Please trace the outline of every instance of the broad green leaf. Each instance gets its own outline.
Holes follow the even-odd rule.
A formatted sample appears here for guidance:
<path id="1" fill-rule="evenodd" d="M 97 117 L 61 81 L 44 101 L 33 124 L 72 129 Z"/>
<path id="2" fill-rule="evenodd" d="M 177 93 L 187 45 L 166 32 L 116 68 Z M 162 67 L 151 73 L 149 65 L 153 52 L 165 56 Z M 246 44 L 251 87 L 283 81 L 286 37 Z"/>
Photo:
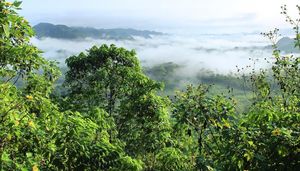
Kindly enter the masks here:
<path id="1" fill-rule="evenodd" d="M 6 37 L 9 37 L 10 35 L 10 29 L 8 24 L 2 24 L 2 27 Z"/>
<path id="2" fill-rule="evenodd" d="M 22 3 L 22 1 L 14 1 L 13 5 L 16 7 L 20 7 L 20 6 Z"/>

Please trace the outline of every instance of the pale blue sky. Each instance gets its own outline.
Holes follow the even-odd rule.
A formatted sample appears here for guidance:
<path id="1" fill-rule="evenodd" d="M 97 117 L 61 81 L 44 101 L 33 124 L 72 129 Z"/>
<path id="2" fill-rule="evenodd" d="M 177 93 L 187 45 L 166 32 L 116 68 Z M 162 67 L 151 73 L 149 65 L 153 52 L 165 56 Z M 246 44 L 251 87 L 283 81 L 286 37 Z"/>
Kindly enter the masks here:
<path id="1" fill-rule="evenodd" d="M 148 29 L 166 29 L 170 28 L 175 29 L 199 29 L 206 32 L 217 30 L 225 32 L 234 32 L 239 31 L 243 32 L 260 31 L 268 30 L 274 27 L 283 27 L 287 26 L 284 21 L 284 19 L 280 14 L 280 6 L 284 4 L 288 5 L 290 9 L 294 12 L 295 6 L 299 0 L 24 0 L 21 13 L 33 24 L 40 22 L 50 22 L 54 23 L 81 26 L 89 26 L 105 28 L 120 27 L 126 27 Z"/>

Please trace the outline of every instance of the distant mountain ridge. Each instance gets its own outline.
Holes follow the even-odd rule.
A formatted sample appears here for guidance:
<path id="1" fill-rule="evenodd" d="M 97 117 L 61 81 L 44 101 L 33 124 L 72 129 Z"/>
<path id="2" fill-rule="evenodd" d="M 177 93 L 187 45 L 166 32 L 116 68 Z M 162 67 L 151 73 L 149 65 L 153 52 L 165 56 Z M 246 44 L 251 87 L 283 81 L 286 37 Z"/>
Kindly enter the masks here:
<path id="1" fill-rule="evenodd" d="M 300 53 L 300 49 L 299 48 L 295 48 L 295 40 L 292 38 L 286 37 L 284 37 L 280 39 L 276 44 L 279 50 L 284 52 L 287 53 Z"/>
<path id="2" fill-rule="evenodd" d="M 39 23 L 33 27 L 36 33 L 36 37 L 40 39 L 40 38 L 51 37 L 49 38 L 66 39 L 81 39 L 88 38 L 114 40 L 134 40 L 134 37 L 152 38 L 152 36 L 159 35 L 163 35 L 163 33 L 154 31 L 142 30 L 118 28 L 112 29 L 98 29 L 90 27 L 71 27 L 64 25 L 56 25 L 49 23 Z"/>

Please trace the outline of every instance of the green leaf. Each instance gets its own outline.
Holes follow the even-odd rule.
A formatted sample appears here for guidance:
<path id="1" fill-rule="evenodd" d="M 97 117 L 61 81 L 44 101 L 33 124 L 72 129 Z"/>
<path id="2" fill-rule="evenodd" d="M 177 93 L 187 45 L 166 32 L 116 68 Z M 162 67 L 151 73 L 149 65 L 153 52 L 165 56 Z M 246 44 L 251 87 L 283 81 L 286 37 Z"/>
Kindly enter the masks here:
<path id="1" fill-rule="evenodd" d="M 19 7 L 22 3 L 22 1 L 14 1 L 13 5 L 16 7 Z"/>
<path id="2" fill-rule="evenodd" d="M 6 37 L 9 37 L 10 33 L 9 25 L 7 24 L 2 24 L 3 30 L 5 34 Z"/>
<path id="3" fill-rule="evenodd" d="M 238 167 L 240 170 L 243 166 L 243 162 L 244 161 L 240 160 L 238 162 Z"/>
<path id="4" fill-rule="evenodd" d="M 253 141 L 248 141 L 248 143 L 250 146 L 254 146 L 254 145 Z"/>
<path id="5" fill-rule="evenodd" d="M 29 158 L 31 158 L 33 156 L 32 153 L 26 153 L 26 157 Z"/>
<path id="6" fill-rule="evenodd" d="M 296 41 L 294 47 L 296 48 L 300 46 L 300 42 L 298 41 Z"/>
<path id="7" fill-rule="evenodd" d="M 10 162 L 11 160 L 9 156 L 9 154 L 8 154 L 5 152 L 4 152 L 1 157 L 1 160 L 5 162 Z"/>
<path id="8" fill-rule="evenodd" d="M 253 152 L 247 152 L 244 154 L 244 156 L 248 162 L 249 161 L 253 158 Z"/>

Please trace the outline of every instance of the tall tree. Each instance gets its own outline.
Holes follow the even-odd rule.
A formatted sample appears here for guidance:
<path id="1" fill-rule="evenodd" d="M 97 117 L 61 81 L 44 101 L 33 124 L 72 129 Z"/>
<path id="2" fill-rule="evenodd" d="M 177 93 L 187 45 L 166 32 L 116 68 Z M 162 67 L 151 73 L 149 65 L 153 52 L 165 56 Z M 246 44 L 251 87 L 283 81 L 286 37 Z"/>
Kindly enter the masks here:
<path id="1" fill-rule="evenodd" d="M 105 119 L 107 114 L 105 111 L 94 109 L 89 111 L 89 113 L 82 113 L 67 111 L 62 113 L 50 97 L 53 87 L 53 83 L 58 77 L 60 73 L 54 62 L 47 61 L 42 56 L 40 50 L 30 43 L 30 38 L 35 34 L 27 21 L 15 11 L 20 9 L 21 1 L 16 1 L 12 3 L 0 0 L 0 5 L 0 114 L 0 170 L 95 170 L 100 168 L 104 170 L 140 170 L 142 165 L 140 161 L 132 159 L 124 153 L 121 147 L 108 141 L 108 127 L 109 121 Z M 18 86 L 14 85 L 19 82 Z"/>
<path id="2" fill-rule="evenodd" d="M 80 106 L 82 109 L 92 106 L 97 106 L 105 108 L 107 112 L 112 116 L 115 111 L 117 103 L 130 91 L 131 80 L 136 74 L 142 72 L 134 51 L 128 51 L 123 48 L 118 48 L 113 45 L 110 46 L 104 45 L 100 47 L 95 46 L 88 50 L 88 54 L 81 53 L 77 56 L 72 56 L 66 60 L 67 65 L 69 69 L 66 75 L 66 79 L 65 84 L 69 91 L 70 102 L 76 106 Z"/>
<path id="3" fill-rule="evenodd" d="M 123 48 L 119 48 L 114 45 L 103 45 L 99 47 L 94 46 L 85 53 L 81 53 L 77 56 L 73 56 L 67 59 L 66 62 L 69 69 L 66 75 L 66 79 L 65 86 L 70 90 L 66 97 L 71 106 L 69 108 L 84 110 L 89 110 L 93 107 L 99 107 L 105 109 L 116 123 L 115 129 L 118 133 L 115 137 L 111 134 L 112 141 L 118 138 L 125 143 L 126 152 L 132 156 L 141 158 L 144 162 L 149 161 L 146 156 L 151 154 L 152 158 L 155 158 L 155 154 L 166 145 L 170 136 L 170 130 L 169 115 L 167 109 L 169 102 L 166 98 L 159 97 L 156 90 L 160 89 L 161 85 L 145 76 L 141 69 L 139 62 L 134 51 L 129 51 Z"/>

